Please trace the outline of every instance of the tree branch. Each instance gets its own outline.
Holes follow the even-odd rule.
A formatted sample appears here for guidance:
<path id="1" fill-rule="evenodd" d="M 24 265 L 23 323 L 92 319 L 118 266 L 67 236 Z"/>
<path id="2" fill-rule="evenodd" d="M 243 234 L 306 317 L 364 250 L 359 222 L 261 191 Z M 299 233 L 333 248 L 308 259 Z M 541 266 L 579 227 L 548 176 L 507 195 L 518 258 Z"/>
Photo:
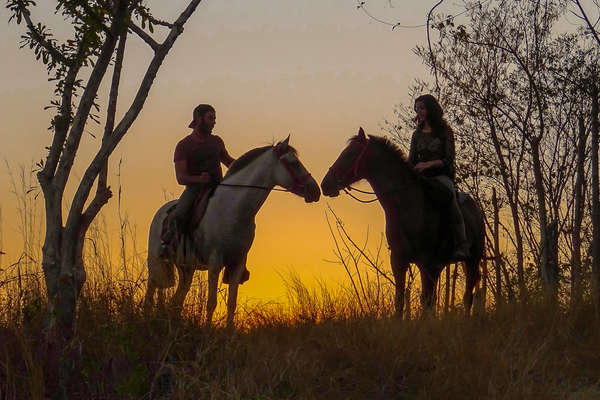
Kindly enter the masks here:
<path id="1" fill-rule="evenodd" d="M 106 26 L 103 21 L 86 2 L 81 2 L 81 5 L 90 16 L 99 24 L 102 29 L 107 35 L 111 35 L 112 33 L 109 27 Z M 84 16 L 77 12 L 75 12 L 78 17 L 83 21 L 85 20 Z"/>
<path id="2" fill-rule="evenodd" d="M 120 79 L 124 56 L 127 37 L 128 33 L 125 29 L 121 34 L 119 41 L 115 63 L 113 72 L 113 76 L 109 96 L 109 100 L 107 110 L 107 116 L 103 138 L 104 143 L 111 134 L 114 128 L 115 117 L 119 90 Z M 105 190 L 107 187 L 108 159 L 105 162 L 98 179 L 97 196 L 101 190 Z"/>
<path id="3" fill-rule="evenodd" d="M 434 72 L 436 85 L 435 89 L 439 96 L 440 89 L 438 81 L 438 77 L 435 58 L 431 45 L 430 36 L 430 27 L 431 15 L 433 12 L 444 0 L 440 0 L 429 10 L 427 17 L 427 35 L 428 47 L 430 52 L 430 56 Z"/>
<path id="4" fill-rule="evenodd" d="M 65 186 L 71 170 L 80 143 L 81 137 L 100 84 L 110 63 L 119 33 L 123 27 L 124 9 L 118 12 L 111 27 L 112 35 L 108 35 L 89 78 L 73 120 L 63 153 L 58 166 L 58 170 L 56 174 L 56 187 L 62 191 Z"/>
<path id="5" fill-rule="evenodd" d="M 159 49 L 160 45 L 149 35 L 139 27 L 132 21 L 130 21 L 129 24 L 129 28 L 135 33 L 145 42 L 156 52 Z"/>
<path id="6" fill-rule="evenodd" d="M 61 52 L 48 41 L 44 39 L 40 32 L 36 28 L 33 22 L 30 17 L 30 12 L 27 8 L 22 8 L 22 14 L 31 35 L 31 37 L 51 54 L 53 58 L 66 65 L 67 65 L 71 62 Z"/>
<path id="7" fill-rule="evenodd" d="M 579 0 L 575 0 L 575 2 L 580 10 L 582 14 L 583 19 L 585 20 L 587 25 L 598 44 L 600 45 L 600 39 L 593 25 L 589 19 L 581 4 Z"/>

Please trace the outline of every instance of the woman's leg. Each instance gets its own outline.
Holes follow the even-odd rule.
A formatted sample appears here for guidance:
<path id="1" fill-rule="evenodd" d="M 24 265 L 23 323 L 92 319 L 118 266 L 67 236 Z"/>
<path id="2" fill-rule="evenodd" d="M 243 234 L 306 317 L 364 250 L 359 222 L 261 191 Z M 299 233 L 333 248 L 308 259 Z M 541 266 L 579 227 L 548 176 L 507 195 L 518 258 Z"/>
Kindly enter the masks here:
<path id="1" fill-rule="evenodd" d="M 434 178 L 448 188 L 452 193 L 452 199 L 449 208 L 452 225 L 452 229 L 454 240 L 454 258 L 459 259 L 464 259 L 468 257 L 469 253 L 469 248 L 467 240 L 464 219 L 459 205 L 455 187 L 454 184 L 450 178 L 444 175 L 439 175 Z"/>

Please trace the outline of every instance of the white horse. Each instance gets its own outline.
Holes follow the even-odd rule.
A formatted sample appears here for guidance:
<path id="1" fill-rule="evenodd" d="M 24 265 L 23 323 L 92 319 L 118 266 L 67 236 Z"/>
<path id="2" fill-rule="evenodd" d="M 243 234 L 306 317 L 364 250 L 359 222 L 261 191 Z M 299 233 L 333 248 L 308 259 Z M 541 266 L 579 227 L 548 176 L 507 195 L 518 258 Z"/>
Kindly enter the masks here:
<path id="1" fill-rule="evenodd" d="M 251 150 L 236 160 L 230 167 L 222 182 L 218 185 L 208 203 L 202 220 L 185 243 L 179 243 L 179 249 L 185 246 L 191 249 L 184 257 L 181 250 L 170 261 L 159 258 L 162 225 L 168 211 L 178 200 L 174 200 L 165 204 L 157 211 L 150 226 L 147 263 L 149 271 L 148 286 L 144 301 L 145 309 L 152 307 L 154 295 L 158 288 L 159 303 L 164 301 L 164 289 L 174 285 L 174 266 L 177 266 L 179 278 L 177 289 L 172 300 L 172 305 L 175 310 L 181 310 L 185 297 L 189 290 L 195 270 L 208 270 L 207 324 L 211 323 L 217 300 L 218 276 L 224 266 L 229 278 L 229 287 L 227 303 L 227 325 L 232 327 L 236 307 L 238 286 L 246 269 L 247 254 L 251 247 L 255 232 L 255 217 L 274 186 L 278 185 L 299 196 L 304 197 L 306 202 L 317 202 L 321 196 L 319 186 L 299 160 L 295 151 L 288 143 L 289 137 L 275 146 L 267 146 Z"/>

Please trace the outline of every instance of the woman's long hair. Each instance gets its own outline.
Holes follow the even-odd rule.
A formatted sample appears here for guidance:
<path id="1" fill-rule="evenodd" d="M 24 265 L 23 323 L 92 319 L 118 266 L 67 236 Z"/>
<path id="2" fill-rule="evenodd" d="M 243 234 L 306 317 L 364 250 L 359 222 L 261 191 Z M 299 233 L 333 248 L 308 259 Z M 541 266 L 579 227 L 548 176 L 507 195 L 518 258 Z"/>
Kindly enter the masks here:
<path id="1" fill-rule="evenodd" d="M 415 105 L 418 101 L 423 103 L 427 112 L 426 118 L 430 125 L 433 133 L 440 138 L 444 138 L 452 134 L 451 128 L 443 117 L 443 110 L 436 98 L 430 94 L 425 94 L 415 98 Z"/>

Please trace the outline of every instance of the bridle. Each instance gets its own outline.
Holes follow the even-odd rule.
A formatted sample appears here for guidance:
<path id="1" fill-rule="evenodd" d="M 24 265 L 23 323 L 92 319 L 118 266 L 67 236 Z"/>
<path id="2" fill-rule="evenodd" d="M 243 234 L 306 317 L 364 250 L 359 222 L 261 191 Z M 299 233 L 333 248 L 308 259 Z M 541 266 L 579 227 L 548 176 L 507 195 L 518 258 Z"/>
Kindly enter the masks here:
<path id="1" fill-rule="evenodd" d="M 363 157 L 366 153 L 368 146 L 368 141 L 360 142 L 360 144 L 362 147 L 358 155 L 349 169 L 345 175 L 352 173 L 352 176 L 349 177 L 348 181 L 360 178 L 358 175 L 358 170 Z M 369 203 L 379 200 L 376 198 L 369 200 L 363 200 L 358 198 L 349 192 L 353 190 L 361 193 L 375 195 L 375 193 L 361 190 L 354 188 L 350 185 L 344 185 L 343 190 L 344 192 L 354 199 L 362 203 Z M 337 182 L 341 185 L 344 181 L 344 177 L 340 173 L 341 170 L 335 164 L 329 169 L 335 178 Z"/>
<path id="2" fill-rule="evenodd" d="M 287 154 L 291 148 L 287 147 L 286 151 L 281 152 L 276 145 L 273 150 L 285 168 L 292 178 L 294 182 L 292 189 L 269 188 L 269 187 L 255 185 L 235 184 L 220 183 L 217 185 L 231 187 L 254 188 L 258 189 L 288 192 L 295 190 L 299 191 L 310 178 L 311 174 L 307 172 L 304 176 L 298 176 L 295 172 L 291 165 L 283 156 Z"/>
<path id="3" fill-rule="evenodd" d="M 274 151 L 277 156 L 294 181 L 294 185 L 292 190 L 300 190 L 310 178 L 311 174 L 307 171 L 305 175 L 301 176 L 297 175 L 291 165 L 283 156 L 287 154 L 290 150 L 289 146 L 286 146 L 286 151 L 280 152 L 278 146 L 275 146 Z"/>
<path id="4" fill-rule="evenodd" d="M 359 166 L 361 161 L 365 154 L 368 147 L 368 142 L 363 143 L 361 142 L 360 144 L 362 147 L 359 154 L 354 161 L 352 165 L 344 175 L 348 175 L 349 172 L 353 174 L 347 179 L 348 181 L 359 178 L 358 173 Z M 333 175 L 338 183 L 339 185 L 343 184 L 345 176 L 340 174 L 341 170 L 335 163 L 328 169 Z"/>

